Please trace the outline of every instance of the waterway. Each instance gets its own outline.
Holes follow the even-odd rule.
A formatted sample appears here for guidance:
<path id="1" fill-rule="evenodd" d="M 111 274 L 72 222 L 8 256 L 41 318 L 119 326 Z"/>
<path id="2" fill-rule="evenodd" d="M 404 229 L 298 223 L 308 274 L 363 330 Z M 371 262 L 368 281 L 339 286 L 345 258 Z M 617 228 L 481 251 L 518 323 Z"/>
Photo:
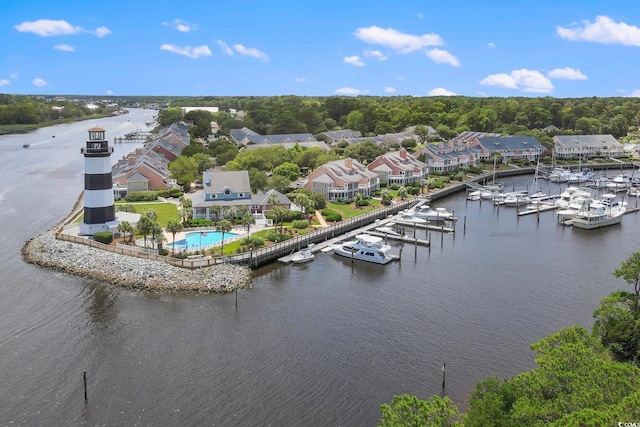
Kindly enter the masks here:
<path id="1" fill-rule="evenodd" d="M 102 126 L 111 140 L 144 125 L 155 111 L 133 109 L 131 115 L 42 129 L 30 135 L 0 137 L 3 166 L 0 176 L 0 234 L 4 242 L 0 255 L 0 384 L 0 423 L 4 425 L 256 425 L 371 426 L 379 422 L 379 405 L 404 392 L 424 398 L 441 392 L 443 362 L 447 367 L 445 392 L 464 409 L 475 382 L 489 376 L 510 377 L 533 367 L 533 356 L 528 345 L 562 328 L 577 324 L 592 326 L 591 313 L 610 291 L 627 286 L 611 274 L 638 246 L 639 214 L 628 214 L 619 226 L 589 231 L 558 226 L 553 212 L 517 218 L 514 208 L 495 209 L 491 203 L 467 202 L 463 193 L 434 203 L 449 209 L 459 218 L 455 235 L 431 232 L 432 248 L 404 245 L 401 261 L 384 266 L 358 263 L 320 252 L 313 262 L 303 265 L 271 265 L 256 271 L 251 288 L 227 295 L 159 295 L 134 292 L 24 264 L 19 253 L 24 241 L 54 226 L 72 207 L 83 188 L 83 158 L 80 152 L 91 126 Z M 505 182 L 521 189 L 532 182 L 529 176 Z M 114 159 L 132 150 L 136 144 L 118 144 Z M 541 183 L 542 189 L 558 193 L 560 186 Z M 84 397 L 83 371 L 87 373 L 87 401 Z"/>

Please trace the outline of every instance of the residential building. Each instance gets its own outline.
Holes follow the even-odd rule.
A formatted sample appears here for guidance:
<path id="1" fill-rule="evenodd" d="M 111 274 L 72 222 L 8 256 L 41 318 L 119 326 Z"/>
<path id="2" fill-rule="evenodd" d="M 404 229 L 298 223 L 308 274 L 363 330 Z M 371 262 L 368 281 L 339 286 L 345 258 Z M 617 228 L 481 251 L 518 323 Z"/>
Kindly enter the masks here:
<path id="1" fill-rule="evenodd" d="M 384 182 L 388 185 L 399 184 L 397 185 L 406 186 L 414 183 L 418 183 L 427 178 L 429 170 L 427 164 L 419 160 L 404 149 L 397 151 L 388 152 L 378 157 L 367 166 L 367 169 L 377 174 L 381 183 Z"/>
<path id="2" fill-rule="evenodd" d="M 307 177 L 307 181 L 304 188 L 314 193 L 320 193 L 324 195 L 326 199 L 331 201 L 339 199 L 352 199 L 357 192 L 368 196 L 380 188 L 380 181 L 378 175 L 374 172 L 369 171 L 366 167 L 356 160 L 351 158 L 347 158 L 326 163 L 315 170 Z"/>
<path id="3" fill-rule="evenodd" d="M 251 191 L 248 171 L 218 171 L 211 169 L 203 172 L 203 190 L 195 194 L 192 198 L 193 218 L 200 219 L 208 219 L 216 221 L 224 218 L 225 214 L 225 209 L 234 208 L 243 208 L 249 211 L 252 205 Z"/>
<path id="4" fill-rule="evenodd" d="M 284 195 L 276 190 L 272 189 L 264 193 L 251 195 L 251 213 L 254 214 L 258 213 L 259 214 L 270 211 L 275 206 L 281 206 L 287 209 L 291 209 L 293 206 L 292 202 Z"/>
<path id="5" fill-rule="evenodd" d="M 430 144 L 424 147 L 415 153 L 416 157 L 425 159 L 423 161 L 427 164 L 430 172 L 448 172 L 478 165 L 480 159 L 482 150 L 480 146 L 470 147 L 465 143 L 460 140 L 454 140 L 446 142 L 441 142 L 437 144 Z"/>
<path id="6" fill-rule="evenodd" d="M 618 157 L 624 155 L 624 145 L 617 141 L 611 134 L 607 135 L 557 135 L 553 137 L 554 147 L 554 154 L 556 158 L 571 158 L 586 159 L 598 157 Z"/>
<path id="7" fill-rule="evenodd" d="M 266 135 L 261 135 L 248 128 L 245 127 L 240 129 L 230 129 L 230 135 L 237 145 L 241 147 L 251 144 L 261 145 L 262 144 L 277 144 L 301 142 L 317 142 L 317 139 L 311 133 L 288 134 Z"/>
<path id="8" fill-rule="evenodd" d="M 361 131 L 356 131 L 349 129 L 343 129 L 341 130 L 327 131 L 321 133 L 321 139 L 325 141 L 329 146 L 337 146 L 340 142 L 349 138 L 358 138 L 362 137 Z"/>
<path id="9" fill-rule="evenodd" d="M 486 136 L 482 137 L 476 138 L 469 144 L 470 148 L 480 146 L 480 159 L 489 159 L 494 153 L 501 155 L 503 163 L 518 159 L 527 159 L 531 161 L 535 161 L 541 157 L 545 149 L 543 145 L 538 142 L 536 138 L 529 136 L 505 136 L 497 137 Z"/>

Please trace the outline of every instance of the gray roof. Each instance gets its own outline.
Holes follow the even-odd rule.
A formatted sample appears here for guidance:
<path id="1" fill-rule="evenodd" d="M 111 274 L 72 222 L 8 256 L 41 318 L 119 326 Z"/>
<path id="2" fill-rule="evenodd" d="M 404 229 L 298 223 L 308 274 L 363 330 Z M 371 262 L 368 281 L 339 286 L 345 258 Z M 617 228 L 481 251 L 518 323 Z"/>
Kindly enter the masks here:
<path id="1" fill-rule="evenodd" d="M 349 129 L 343 129 L 341 130 L 336 130 L 332 131 L 322 132 L 322 135 L 326 136 L 329 140 L 334 141 L 340 141 L 347 138 L 357 138 L 362 136 L 361 131 L 356 131 Z"/>
<path id="2" fill-rule="evenodd" d="M 229 188 L 234 192 L 250 193 L 250 185 L 249 174 L 247 170 L 239 171 L 216 171 L 212 169 L 203 172 L 203 184 L 205 187 L 205 192 L 209 194 L 218 193 L 222 193 L 227 186 Z"/>
<path id="3" fill-rule="evenodd" d="M 276 190 L 272 189 L 265 193 L 257 194 L 252 195 L 251 198 L 252 204 L 257 205 L 267 205 L 272 195 L 275 195 L 277 199 L 276 204 L 286 205 L 291 204 L 291 201 L 284 195 Z"/>
<path id="4" fill-rule="evenodd" d="M 536 138 L 529 136 L 506 136 L 504 137 L 481 137 L 477 139 L 484 148 L 490 151 L 501 151 L 508 150 L 506 151 L 519 150 L 529 150 L 533 149 L 544 150 L 545 148 L 542 144 L 538 142 Z"/>
<path id="5" fill-rule="evenodd" d="M 607 148 L 620 147 L 624 144 L 619 143 L 612 135 L 608 134 L 609 135 L 555 135 L 554 140 L 566 148 L 577 147 Z"/>

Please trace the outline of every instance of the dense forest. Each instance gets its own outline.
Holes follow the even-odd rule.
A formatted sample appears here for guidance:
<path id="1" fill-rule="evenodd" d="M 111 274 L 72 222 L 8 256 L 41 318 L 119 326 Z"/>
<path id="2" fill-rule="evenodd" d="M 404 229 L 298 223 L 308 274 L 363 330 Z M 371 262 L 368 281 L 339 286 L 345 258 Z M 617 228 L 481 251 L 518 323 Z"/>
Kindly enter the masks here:
<path id="1" fill-rule="evenodd" d="M 610 134 L 619 139 L 629 138 L 629 134 L 635 135 L 640 125 L 640 98 L 629 97 L 593 98 L 512 97 L 506 98 L 486 97 L 413 97 L 407 96 L 385 97 L 357 96 L 303 97 L 290 95 L 267 97 L 116 97 L 112 96 L 102 97 L 123 107 L 154 104 L 163 107 L 203 106 L 218 107 L 221 111 L 214 116 L 224 134 L 228 134 L 229 129 L 245 126 L 261 134 L 308 133 L 315 135 L 328 130 L 349 129 L 360 131 L 365 137 L 401 131 L 412 125 L 427 125 L 437 130 L 439 136 L 446 140 L 465 130 L 513 134 L 545 135 L 541 130 L 554 125 L 558 133 L 595 134 Z M 63 117 L 78 117 L 89 113 L 84 106 L 69 102 L 54 102 L 42 96 L 0 95 L 0 125 L 43 123 Z M 247 112 L 243 118 L 231 114 L 230 110 Z M 88 96 L 65 96 L 66 99 L 92 99 Z M 52 109 L 52 105 L 63 105 L 64 109 L 57 111 Z M 93 103 L 104 108 L 98 101 Z"/>
<path id="2" fill-rule="evenodd" d="M 261 134 L 302 133 L 318 134 L 325 131 L 345 128 L 359 131 L 365 136 L 399 132 L 412 125 L 428 125 L 435 129 L 443 139 L 448 139 L 465 130 L 511 134 L 521 134 L 554 126 L 561 132 L 583 134 L 610 134 L 620 139 L 636 132 L 640 123 L 640 98 L 524 98 L 420 97 L 323 97 L 316 98 L 292 96 L 274 97 L 251 97 L 221 98 L 205 97 L 173 100 L 170 107 L 195 106 L 217 106 L 222 111 L 215 116 L 224 133 L 233 128 L 245 126 Z M 247 114 L 241 122 L 228 113 L 229 109 L 244 110 Z"/>

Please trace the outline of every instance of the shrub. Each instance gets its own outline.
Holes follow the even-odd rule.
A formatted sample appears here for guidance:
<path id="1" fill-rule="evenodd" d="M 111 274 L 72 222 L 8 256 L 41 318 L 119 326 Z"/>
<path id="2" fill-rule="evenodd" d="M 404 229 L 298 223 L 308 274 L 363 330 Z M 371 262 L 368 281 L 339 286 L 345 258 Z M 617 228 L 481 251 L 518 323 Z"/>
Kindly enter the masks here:
<path id="1" fill-rule="evenodd" d="M 133 192 L 129 193 L 125 196 L 125 200 L 128 202 L 151 201 L 156 201 L 158 197 L 157 192 L 153 191 L 141 191 L 139 192 Z"/>
<path id="2" fill-rule="evenodd" d="M 206 219 L 191 219 L 187 221 L 187 226 L 190 227 L 205 227 L 212 226 L 214 225 L 214 221 Z"/>
<path id="3" fill-rule="evenodd" d="M 396 183 L 395 183 L 390 186 L 391 191 L 392 190 L 398 190 L 400 187 L 400 185 Z"/>
<path id="4" fill-rule="evenodd" d="M 296 220 L 292 222 L 292 226 L 297 229 L 306 229 L 309 225 L 309 221 L 307 220 Z"/>
<path id="5" fill-rule="evenodd" d="M 340 221 L 343 219 L 342 218 L 341 214 L 331 209 L 327 208 L 321 211 L 322 215 L 324 216 L 327 221 L 332 222 Z"/>
<path id="6" fill-rule="evenodd" d="M 113 240 L 113 234 L 110 232 L 98 232 L 93 234 L 93 239 L 98 242 L 105 244 L 110 244 Z"/>
<path id="7" fill-rule="evenodd" d="M 361 199 L 357 201 L 356 202 L 356 206 L 361 207 L 365 206 L 369 206 L 370 204 L 369 199 Z"/>
<path id="8" fill-rule="evenodd" d="M 257 236 L 255 236 L 251 238 L 251 244 L 255 247 L 260 247 L 264 246 L 264 239 L 261 238 Z"/>
<path id="9" fill-rule="evenodd" d="M 159 255 L 166 256 L 169 254 L 169 250 L 165 248 L 163 248 L 159 250 Z"/>
<path id="10" fill-rule="evenodd" d="M 294 221 L 299 220 L 302 218 L 302 213 L 299 211 L 289 211 L 289 212 L 286 219 L 285 218 L 285 222 L 290 222 Z"/>
<path id="11" fill-rule="evenodd" d="M 277 233 L 273 231 L 269 231 L 265 236 L 267 240 L 274 242 L 281 242 L 286 240 L 290 238 L 290 237 L 283 234 Z"/>

